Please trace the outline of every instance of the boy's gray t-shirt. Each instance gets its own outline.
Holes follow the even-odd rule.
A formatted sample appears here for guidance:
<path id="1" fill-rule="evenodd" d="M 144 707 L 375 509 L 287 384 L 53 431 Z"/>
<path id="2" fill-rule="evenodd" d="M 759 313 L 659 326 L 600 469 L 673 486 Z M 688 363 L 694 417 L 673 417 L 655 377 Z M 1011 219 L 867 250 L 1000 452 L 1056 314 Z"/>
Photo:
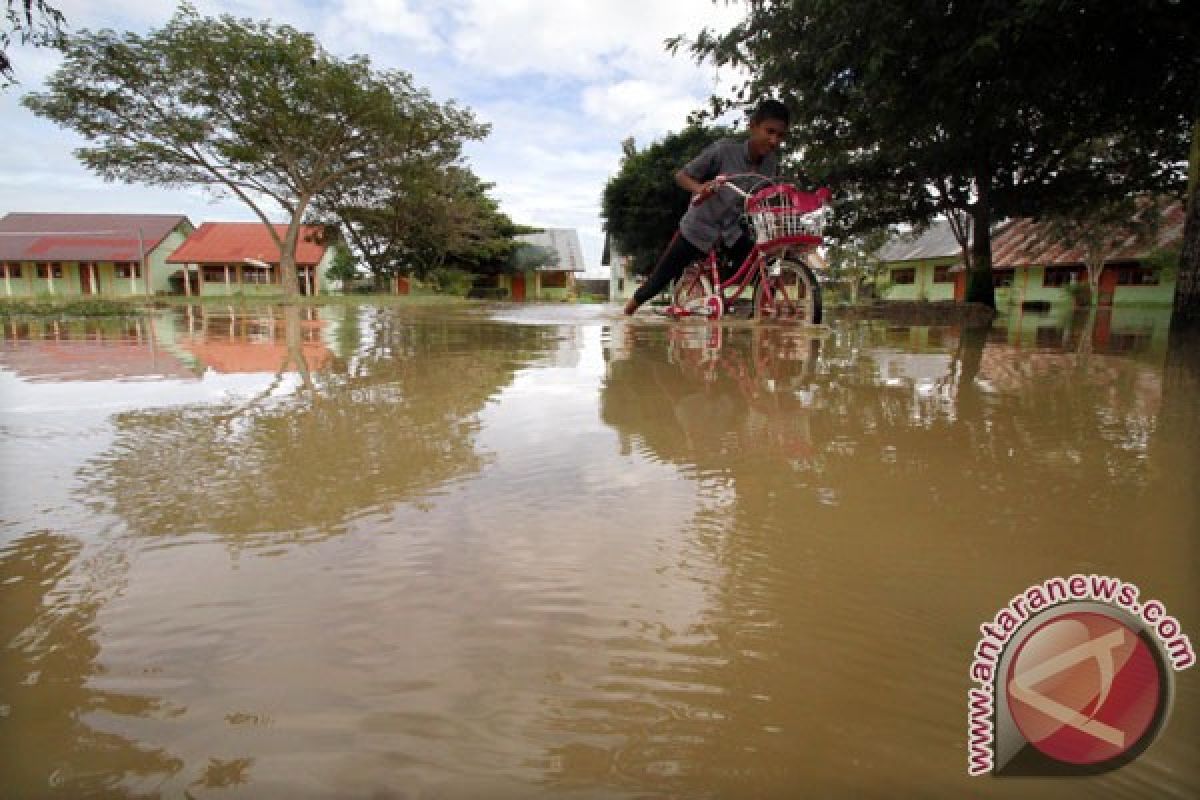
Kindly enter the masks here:
<path id="1" fill-rule="evenodd" d="M 699 205 L 690 207 L 681 219 L 679 226 L 681 234 L 689 242 L 706 253 L 720 237 L 730 246 L 742 235 L 739 219 L 744 207 L 744 198 L 732 191 L 724 188 Z M 768 153 L 758 165 L 751 165 L 747 139 L 725 138 L 710 145 L 683 167 L 683 171 L 698 181 L 708 181 L 719 175 L 742 173 L 756 173 L 771 177 L 778 175 L 779 160 L 777 153 Z"/>

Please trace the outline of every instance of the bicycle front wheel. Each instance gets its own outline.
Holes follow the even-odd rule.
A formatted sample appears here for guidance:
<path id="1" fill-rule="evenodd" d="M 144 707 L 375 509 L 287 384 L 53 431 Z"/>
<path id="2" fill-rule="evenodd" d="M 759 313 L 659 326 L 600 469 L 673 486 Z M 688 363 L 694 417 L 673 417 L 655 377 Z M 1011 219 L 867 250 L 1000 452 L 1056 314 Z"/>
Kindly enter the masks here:
<path id="1" fill-rule="evenodd" d="M 755 313 L 757 317 L 791 319 L 814 325 L 822 321 L 823 309 L 821 288 L 814 273 L 808 265 L 800 261 L 789 259 L 781 259 L 772 266 L 770 279 L 764 283 L 770 284 L 769 289 L 762 281 L 755 292 Z"/>
<path id="2" fill-rule="evenodd" d="M 711 316 L 712 306 L 711 298 L 714 297 L 711 282 L 702 265 L 694 265 L 686 269 L 675 283 L 672 293 L 672 303 L 674 307 L 681 310 L 685 313 L 703 316 Z"/>

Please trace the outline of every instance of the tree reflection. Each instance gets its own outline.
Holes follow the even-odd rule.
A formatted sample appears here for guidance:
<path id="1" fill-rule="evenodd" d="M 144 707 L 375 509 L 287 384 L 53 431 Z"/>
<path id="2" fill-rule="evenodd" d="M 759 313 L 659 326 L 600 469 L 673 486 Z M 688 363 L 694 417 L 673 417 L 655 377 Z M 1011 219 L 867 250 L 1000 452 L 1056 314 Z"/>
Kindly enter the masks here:
<path id="1" fill-rule="evenodd" d="M 80 571 L 109 570 L 115 565 L 80 561 L 81 546 L 73 538 L 42 530 L 19 539 L 0 551 L 0 640 L 6 648 L 0 663 L 0 693 L 5 711 L 0 717 L 0 750 L 5 764 L 0 773 L 0 795 L 7 797 L 67 797 L 142 796 L 130 783 L 160 782 L 181 770 L 184 762 L 161 749 L 151 748 L 88 724 L 90 716 L 106 714 L 147 717 L 172 713 L 156 698 L 93 688 L 96 679 L 104 673 L 98 661 L 96 618 L 104 599 L 78 584 Z M 102 583 L 106 592 L 117 591 L 107 575 Z"/>
<path id="2" fill-rule="evenodd" d="M 399 501 L 419 501 L 447 483 L 478 471 L 487 458 L 475 449 L 476 416 L 488 399 L 507 384 L 542 340 L 540 329 L 463 321 L 408 320 L 388 312 L 350 309 L 349 326 L 362 332 L 357 341 L 341 339 L 342 349 L 325 370 L 309 372 L 297 346 L 291 346 L 270 384 L 246 400 L 124 413 L 115 416 L 116 439 L 108 451 L 89 465 L 85 496 L 113 509 L 137 531 L 152 535 L 206 530 L 237 539 L 245 534 L 271 534 L 258 543 L 328 536 L 339 531 L 355 516 L 383 509 Z M 284 315 L 288 345 L 298 343 L 295 315 Z M 300 380 L 289 383 L 286 375 L 299 368 Z"/>

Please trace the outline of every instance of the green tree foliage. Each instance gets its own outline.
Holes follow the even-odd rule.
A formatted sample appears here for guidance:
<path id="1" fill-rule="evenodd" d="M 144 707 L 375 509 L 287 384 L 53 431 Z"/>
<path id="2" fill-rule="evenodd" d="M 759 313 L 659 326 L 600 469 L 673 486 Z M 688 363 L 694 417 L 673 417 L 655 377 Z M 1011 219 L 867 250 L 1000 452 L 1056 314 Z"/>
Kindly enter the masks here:
<path id="1" fill-rule="evenodd" d="M 1049 242 L 1081 251 L 1087 272 L 1089 295 L 1092 302 L 1096 302 L 1100 276 L 1108 259 L 1114 252 L 1131 243 L 1144 246 L 1153 239 L 1161 225 L 1164 203 L 1158 198 L 1138 198 L 1126 197 L 1068 210 L 1061 210 L 1046 216 L 1041 225 L 1042 234 Z"/>
<path id="2" fill-rule="evenodd" d="M 232 17 L 204 18 L 185 3 L 163 29 L 147 34 L 82 31 L 67 43 L 65 64 L 48 80 L 49 91 L 23 98 L 31 110 L 83 135 L 90 144 L 75 151 L 83 163 L 107 179 L 167 186 L 201 185 L 217 194 L 233 194 L 254 210 L 280 246 L 284 292 L 296 294 L 295 247 L 301 224 L 320 196 L 338 187 L 402 175 L 411 160 L 454 160 L 464 139 L 482 138 L 487 131 L 466 109 L 435 103 L 405 72 L 373 70 L 366 56 L 340 60 L 325 52 L 312 36 L 292 28 Z M 268 212 L 278 205 L 288 216 L 287 232 L 281 238 L 270 224 Z"/>
<path id="3" fill-rule="evenodd" d="M 902 0 L 779 0 L 750 3 L 744 20 L 726 33 L 703 32 L 695 41 L 672 40 L 671 48 L 687 45 L 696 57 L 745 70 L 748 80 L 712 102 L 715 114 L 772 93 L 785 99 L 793 109 L 792 137 L 812 177 L 839 188 L 850 203 L 853 226 L 862 231 L 898 222 L 920 224 L 941 213 L 970 220 L 960 233 L 971 237 L 967 299 L 993 304 L 990 227 L 1003 218 L 1069 207 L 1081 198 L 1117 197 L 1139 192 L 1179 189 L 1189 127 L 1196 113 L 1196 15 L 1178 0 L 1102 4 L 1048 0 L 962 2 Z"/>
<path id="4" fill-rule="evenodd" d="M 826 260 L 828 264 L 830 277 L 833 281 L 844 285 L 848 291 L 848 301 L 857 304 L 861 288 L 870 281 L 878 279 L 882 263 L 878 256 L 878 252 L 886 243 L 891 233 L 887 228 L 878 230 L 849 235 L 830 241 L 826 249 Z"/>
<path id="5" fill-rule="evenodd" d="M 66 22 L 63 14 L 44 0 L 7 0 L 5 20 L 0 27 L 0 89 L 7 88 L 17 82 L 8 49 L 14 44 L 27 44 L 36 47 L 61 47 L 65 39 L 64 27 Z"/>
<path id="6" fill-rule="evenodd" d="M 621 251 L 633 258 L 633 271 L 638 274 L 649 274 L 679 224 L 679 220 L 686 211 L 691 197 L 674 182 L 674 174 L 705 147 L 731 133 L 728 128 L 691 125 L 681 131 L 671 134 L 639 151 L 630 139 L 625 142 L 625 152 L 618 173 L 609 180 L 604 189 L 602 199 L 602 213 L 608 235 L 614 238 Z"/>
<path id="7" fill-rule="evenodd" d="M 350 242 L 363 258 L 374 276 L 381 280 L 394 275 L 412 275 L 424 279 L 447 266 L 478 274 L 506 271 L 511 253 L 518 244 L 514 235 L 535 230 L 513 223 L 489 194 L 493 185 L 480 180 L 471 170 L 452 161 L 444 164 L 435 159 L 412 164 L 402 173 L 380 181 L 332 191 L 320 200 L 321 209 L 338 220 Z"/>
<path id="8" fill-rule="evenodd" d="M 510 258 L 513 271 L 528 271 L 557 264 L 559 258 L 558 253 L 554 249 L 528 243 L 520 243 L 513 251 Z"/>
<path id="9" fill-rule="evenodd" d="M 356 259 L 346 245 L 339 241 L 334 246 L 335 253 L 331 264 L 325 275 L 331 280 L 341 282 L 343 286 L 359 277 Z"/>

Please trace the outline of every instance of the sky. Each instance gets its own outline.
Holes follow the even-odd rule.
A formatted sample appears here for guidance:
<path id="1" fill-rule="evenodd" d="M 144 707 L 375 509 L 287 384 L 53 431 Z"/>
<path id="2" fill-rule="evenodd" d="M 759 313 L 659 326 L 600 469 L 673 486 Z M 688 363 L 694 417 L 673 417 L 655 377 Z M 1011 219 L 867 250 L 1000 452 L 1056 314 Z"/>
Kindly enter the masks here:
<path id="1" fill-rule="evenodd" d="M 688 112 L 703 107 L 711 93 L 726 93 L 736 76 L 708 65 L 697 65 L 688 54 L 669 55 L 662 44 L 669 37 L 706 28 L 727 29 L 745 13 L 742 5 L 704 0 L 253 0 L 193 0 L 206 17 L 225 13 L 292 26 L 314 33 L 325 48 L 340 57 L 366 53 L 375 67 L 406 70 L 440 102 L 455 99 L 492 127 L 486 140 L 467 145 L 468 163 L 483 180 L 496 184 L 491 194 L 516 223 L 578 230 L 589 274 L 599 274 L 603 239 L 600 198 L 605 183 L 619 168 L 622 140 L 632 135 L 640 147 L 684 126 Z M 16 46 L 10 49 L 19 85 L 0 92 L 0 214 L 22 211 L 184 213 L 195 223 L 255 219 L 250 209 L 234 199 L 213 199 L 202 191 L 105 182 L 82 166 L 72 154 L 84 139 L 32 114 L 18 103 L 23 93 L 39 90 L 61 60 L 53 51 Z M 144 0 L 54 0 L 71 30 L 108 28 L 144 33 L 164 25 L 175 6 Z"/>

